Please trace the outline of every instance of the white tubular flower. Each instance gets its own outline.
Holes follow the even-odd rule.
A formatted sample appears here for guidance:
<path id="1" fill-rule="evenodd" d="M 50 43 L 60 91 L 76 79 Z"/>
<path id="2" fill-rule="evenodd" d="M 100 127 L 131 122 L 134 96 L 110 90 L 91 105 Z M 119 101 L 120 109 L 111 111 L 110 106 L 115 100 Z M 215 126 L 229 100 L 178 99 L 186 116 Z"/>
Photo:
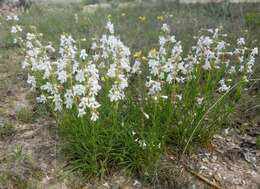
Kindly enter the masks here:
<path id="1" fill-rule="evenodd" d="M 129 48 L 124 45 L 120 40 L 119 38 L 112 35 L 110 35 L 114 33 L 114 29 L 112 24 L 109 20 L 106 28 L 110 31 L 109 35 L 103 35 L 101 39 L 100 40 L 101 58 L 103 58 L 105 62 L 106 62 L 110 63 L 108 65 L 100 66 L 100 68 L 104 68 L 107 69 L 107 76 L 114 82 L 109 92 L 109 97 L 111 102 L 112 102 L 124 99 L 125 96 L 124 91 L 125 89 L 128 85 L 127 81 L 129 76 L 131 72 L 130 59 L 130 53 L 131 55 Z"/>
<path id="2" fill-rule="evenodd" d="M 76 96 L 81 96 L 85 95 L 86 89 L 86 87 L 85 86 L 81 84 L 76 84 L 78 85 L 74 85 L 73 88 L 73 95 Z"/>
<path id="3" fill-rule="evenodd" d="M 64 102 L 67 109 L 71 109 L 73 104 L 73 96 L 74 98 L 73 93 L 71 89 L 67 89 L 65 94 L 64 95 L 65 101 Z"/>
<path id="4" fill-rule="evenodd" d="M 106 25 L 106 29 L 111 33 L 109 34 L 114 34 L 114 26 L 111 22 L 110 20 L 109 20 Z"/>
<path id="5" fill-rule="evenodd" d="M 169 26 L 165 23 L 164 23 L 161 28 L 162 31 L 168 33 L 170 32 L 170 30 Z"/>
<path id="6" fill-rule="evenodd" d="M 30 64 L 27 60 L 23 60 L 25 61 L 22 61 L 21 65 L 22 63 L 22 69 L 25 69 L 30 66 Z"/>
<path id="7" fill-rule="evenodd" d="M 110 64 L 110 66 L 107 72 L 107 76 L 111 78 L 112 78 L 116 77 L 116 73 L 117 67 L 116 69 L 116 64 Z"/>
<path id="8" fill-rule="evenodd" d="M 228 86 L 225 84 L 225 80 L 223 79 L 222 78 L 219 82 L 220 86 L 218 90 L 220 92 L 225 92 L 229 90 L 230 88 L 230 86 Z"/>
<path id="9" fill-rule="evenodd" d="M 199 98 L 201 97 L 197 97 L 196 100 L 199 106 L 200 105 L 201 105 L 204 99 L 203 97 Z"/>
<path id="10" fill-rule="evenodd" d="M 43 104 L 47 102 L 47 99 L 43 94 L 41 95 L 40 96 L 36 98 L 37 103 L 43 103 Z"/>
<path id="11" fill-rule="evenodd" d="M 93 121 L 94 122 L 98 120 L 99 117 L 97 113 L 96 112 L 92 112 L 91 115 L 91 119 L 90 117 L 91 121 Z"/>
<path id="12" fill-rule="evenodd" d="M 244 38 L 240 38 L 237 40 L 237 44 L 240 46 L 245 45 L 245 39 Z"/>
<path id="13" fill-rule="evenodd" d="M 11 33 L 16 34 L 18 31 L 16 27 L 14 26 L 12 26 L 11 29 Z"/>
<path id="14" fill-rule="evenodd" d="M 55 90 L 53 86 L 50 82 L 47 82 L 47 83 L 41 86 L 40 89 L 47 92 L 51 94 L 54 94 L 55 92 Z"/>
<path id="15" fill-rule="evenodd" d="M 228 72 L 229 74 L 236 73 L 236 67 L 235 66 L 231 66 Z"/>
<path id="16" fill-rule="evenodd" d="M 111 102 L 115 102 L 121 100 L 125 98 L 125 93 L 124 95 L 123 91 L 118 87 L 119 86 L 114 84 L 109 91 L 109 95 L 108 95 L 110 99 Z"/>
<path id="17" fill-rule="evenodd" d="M 13 20 L 15 21 L 19 21 L 19 17 L 17 15 L 13 15 Z"/>
<path id="18" fill-rule="evenodd" d="M 75 77 L 75 80 L 79 82 L 84 82 L 85 80 L 85 74 L 83 70 L 78 70 Z"/>
<path id="19" fill-rule="evenodd" d="M 210 62 L 207 60 L 206 60 L 204 65 L 201 67 L 205 70 L 210 70 L 211 68 Z"/>
<path id="20" fill-rule="evenodd" d="M 35 77 L 30 75 L 29 73 L 28 76 L 27 83 L 31 86 L 31 90 L 35 90 L 36 88 L 36 81 Z"/>
<path id="21" fill-rule="evenodd" d="M 82 49 L 80 53 L 80 57 L 83 61 L 84 60 L 88 57 L 88 54 L 87 54 L 85 49 Z"/>
<path id="22" fill-rule="evenodd" d="M 131 73 L 135 74 L 139 74 L 137 75 L 141 74 L 141 69 L 140 68 L 141 64 L 140 61 L 135 60 L 134 64 L 133 64 Z"/>
<path id="23" fill-rule="evenodd" d="M 58 78 L 57 78 L 60 82 L 62 84 L 66 82 L 67 80 L 67 72 L 63 70 L 61 71 L 57 71 L 57 74 Z"/>
<path id="24" fill-rule="evenodd" d="M 7 21 L 11 21 L 13 19 L 11 15 L 7 15 L 6 20 Z"/>
<path id="25" fill-rule="evenodd" d="M 155 81 L 150 78 L 146 83 L 146 88 L 147 86 L 149 90 L 148 94 L 150 95 L 154 95 L 158 94 L 161 90 L 161 83 L 157 81 Z"/>
<path id="26" fill-rule="evenodd" d="M 54 94 L 53 98 L 54 106 L 54 111 L 58 111 L 61 112 L 62 110 L 62 100 L 60 96 L 60 94 Z"/>
<path id="27" fill-rule="evenodd" d="M 252 50 L 251 55 L 254 56 L 258 55 L 258 48 L 256 47 Z"/>

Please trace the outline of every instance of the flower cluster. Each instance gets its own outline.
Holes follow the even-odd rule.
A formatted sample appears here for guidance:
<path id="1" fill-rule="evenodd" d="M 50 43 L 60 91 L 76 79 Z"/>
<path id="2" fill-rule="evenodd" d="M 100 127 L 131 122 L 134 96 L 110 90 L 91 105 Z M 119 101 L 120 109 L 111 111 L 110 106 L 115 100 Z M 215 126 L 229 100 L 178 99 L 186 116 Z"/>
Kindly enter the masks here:
<path id="1" fill-rule="evenodd" d="M 101 105 L 98 100 L 100 94 L 107 91 L 102 89 L 108 86 L 109 88 L 106 95 L 111 103 L 126 99 L 126 89 L 128 88 L 130 79 L 137 74 L 141 75 L 141 62 L 135 59 L 132 65 L 131 60 L 131 53 L 129 48 L 125 46 L 118 36 L 115 36 L 114 26 L 109 19 L 106 26 L 107 32 L 99 40 L 95 39 L 89 51 L 86 47 L 81 49 L 71 35 L 61 35 L 59 47 L 54 49 L 52 43 L 44 44 L 41 42 L 42 34 L 35 32 L 27 33 L 24 41 L 18 34 L 24 32 L 23 28 L 15 23 L 11 29 L 11 33 L 15 35 L 15 39 L 21 39 L 26 50 L 25 58 L 22 64 L 22 68 L 28 70 L 28 78 L 27 82 L 33 90 L 37 88 L 41 94 L 36 100 L 41 103 L 51 102 L 54 106 L 54 110 L 59 112 L 65 109 L 77 108 L 79 118 L 89 113 L 91 121 L 96 121 L 99 117 L 99 109 Z M 223 76 L 218 82 L 219 87 L 216 91 L 224 92 L 230 89 L 230 85 L 232 81 L 232 74 L 242 72 L 248 74 L 252 73 L 255 61 L 255 57 L 258 53 L 258 48 L 250 49 L 246 47 L 244 38 L 238 39 L 236 48 L 232 50 L 229 45 L 224 39 L 226 35 L 220 33 L 220 29 L 210 29 L 206 31 L 209 35 L 203 35 L 197 38 L 197 43 L 185 57 L 183 54 L 183 48 L 180 41 L 177 41 L 175 36 L 171 35 L 170 28 L 166 23 L 161 28 L 162 35 L 159 38 L 159 42 L 158 49 L 155 48 L 149 51 L 147 58 L 149 71 L 145 83 L 148 91 L 147 96 L 158 97 L 168 99 L 171 94 L 164 90 L 165 86 L 177 87 L 183 85 L 196 75 L 199 68 L 203 72 L 209 72 L 212 70 L 225 70 Z M 18 22 L 19 18 L 14 16 L 9 16 L 6 20 Z M 182 100 L 182 94 L 175 93 L 175 99 Z M 197 97 L 198 104 L 202 103 L 204 97 Z"/>

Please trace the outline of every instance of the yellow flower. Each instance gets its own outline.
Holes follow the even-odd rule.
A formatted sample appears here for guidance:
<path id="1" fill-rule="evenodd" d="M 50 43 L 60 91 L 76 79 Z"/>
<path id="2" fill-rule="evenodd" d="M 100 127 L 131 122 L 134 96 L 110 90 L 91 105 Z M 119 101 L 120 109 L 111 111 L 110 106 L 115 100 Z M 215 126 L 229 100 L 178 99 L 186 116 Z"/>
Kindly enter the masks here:
<path id="1" fill-rule="evenodd" d="M 149 55 L 152 55 L 150 56 L 155 57 L 157 54 L 157 50 L 154 48 L 149 51 Z"/>
<path id="2" fill-rule="evenodd" d="M 142 59 L 143 61 L 147 61 L 147 58 L 144 56 L 142 56 Z"/>
<path id="3" fill-rule="evenodd" d="M 157 16 L 157 20 L 162 21 L 164 21 L 165 17 L 164 19 L 164 16 Z"/>
<path id="4" fill-rule="evenodd" d="M 106 80 L 105 77 L 101 77 L 101 81 L 105 81 Z"/>
<path id="5" fill-rule="evenodd" d="M 144 16 L 139 16 L 139 20 L 142 21 L 146 21 L 146 17 Z"/>
<path id="6" fill-rule="evenodd" d="M 140 58 L 142 54 L 142 51 L 139 51 L 134 53 L 134 58 Z"/>

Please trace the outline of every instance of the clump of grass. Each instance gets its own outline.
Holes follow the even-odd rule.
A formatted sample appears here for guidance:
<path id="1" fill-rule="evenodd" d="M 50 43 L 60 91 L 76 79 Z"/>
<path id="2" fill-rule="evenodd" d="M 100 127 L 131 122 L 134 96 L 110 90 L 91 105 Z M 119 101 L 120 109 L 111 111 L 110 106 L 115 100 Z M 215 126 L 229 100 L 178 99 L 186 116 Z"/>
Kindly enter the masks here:
<path id="1" fill-rule="evenodd" d="M 34 118 L 33 112 L 29 109 L 25 107 L 20 108 L 19 111 L 18 109 L 16 113 L 17 119 L 23 123 L 29 123 L 33 122 Z"/>
<path id="2" fill-rule="evenodd" d="M 14 126 L 10 123 L 6 123 L 6 122 L 2 124 L 0 122 L 0 140 L 4 139 L 8 137 L 12 137 L 10 136 L 14 135 L 15 131 Z"/>

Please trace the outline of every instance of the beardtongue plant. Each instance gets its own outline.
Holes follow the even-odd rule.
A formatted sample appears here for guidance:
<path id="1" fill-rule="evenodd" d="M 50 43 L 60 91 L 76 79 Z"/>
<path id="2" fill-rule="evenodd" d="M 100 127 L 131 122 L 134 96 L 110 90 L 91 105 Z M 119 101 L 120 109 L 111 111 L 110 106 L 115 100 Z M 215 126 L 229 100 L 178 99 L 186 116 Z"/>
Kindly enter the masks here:
<path id="1" fill-rule="evenodd" d="M 72 171 L 80 170 L 91 175 L 103 175 L 115 167 L 124 167 L 134 172 L 145 173 L 151 173 L 157 165 L 166 145 L 172 146 L 172 148 L 183 153 L 209 141 L 216 132 L 225 122 L 245 88 L 245 84 L 250 79 L 258 50 L 257 48 L 250 49 L 246 47 L 244 38 L 237 39 L 237 44 L 229 44 L 226 39 L 227 35 L 221 33 L 220 29 L 202 30 L 201 36 L 197 38 L 197 42 L 187 54 L 183 52 L 181 41 L 177 41 L 167 24 L 163 24 L 159 38 L 159 44 L 147 53 L 147 58 L 132 56 L 130 50 L 115 33 L 113 24 L 108 20 L 106 27 L 107 32 L 98 39 L 93 40 L 91 47 L 83 46 L 71 36 L 66 34 L 61 35 L 59 47 L 43 41 L 44 36 L 34 29 L 26 29 L 16 23 L 20 20 L 15 16 L 9 16 L 8 21 L 12 23 L 11 32 L 15 43 L 20 46 L 25 58 L 22 63 L 22 67 L 28 74 L 27 82 L 38 95 L 37 102 L 46 104 L 55 115 L 62 139 L 62 146 Z"/>

